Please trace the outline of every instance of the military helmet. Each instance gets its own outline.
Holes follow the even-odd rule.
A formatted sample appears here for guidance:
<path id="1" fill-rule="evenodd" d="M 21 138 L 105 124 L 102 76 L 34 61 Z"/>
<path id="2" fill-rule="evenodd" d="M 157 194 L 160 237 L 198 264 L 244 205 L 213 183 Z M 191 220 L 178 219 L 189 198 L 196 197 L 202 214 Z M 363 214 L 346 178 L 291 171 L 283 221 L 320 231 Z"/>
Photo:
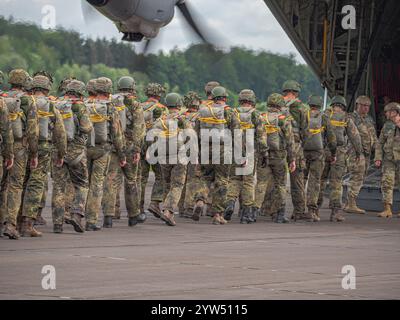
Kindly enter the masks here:
<path id="1" fill-rule="evenodd" d="M 390 102 L 392 103 L 387 104 L 384 109 L 385 114 L 386 112 L 395 111 L 399 113 L 400 115 L 400 104 L 395 102 Z"/>
<path id="2" fill-rule="evenodd" d="M 182 100 L 181 96 L 177 93 L 170 93 L 166 95 L 165 102 L 167 107 L 181 107 L 182 105 Z"/>
<path id="3" fill-rule="evenodd" d="M 323 104 L 323 100 L 321 96 L 315 95 L 311 95 L 308 100 L 308 105 L 313 106 L 315 106 L 319 108 L 322 108 Z"/>
<path id="4" fill-rule="evenodd" d="M 164 87 L 161 84 L 157 83 L 149 83 L 145 89 L 145 93 L 149 98 L 149 96 L 153 96 L 160 97 L 164 95 L 166 91 Z"/>
<path id="5" fill-rule="evenodd" d="M 94 85 L 94 88 L 97 93 L 102 93 L 111 94 L 112 92 L 112 90 L 113 84 L 111 79 L 105 77 L 101 77 L 97 79 Z"/>
<path id="6" fill-rule="evenodd" d="M 82 82 L 78 80 L 71 80 L 73 81 L 69 82 L 66 88 L 66 93 L 73 93 L 83 97 L 85 89 L 85 84 Z"/>
<path id="7" fill-rule="evenodd" d="M 95 87 L 96 79 L 92 79 L 88 81 L 86 85 L 86 91 L 90 94 L 95 94 L 96 92 Z"/>
<path id="8" fill-rule="evenodd" d="M 334 96 L 331 101 L 330 106 L 335 105 L 340 105 L 344 108 L 343 109 L 347 107 L 347 103 L 345 98 L 343 96 L 337 95 L 339 96 Z"/>
<path id="9" fill-rule="evenodd" d="M 122 77 L 118 80 L 117 87 L 118 90 L 135 90 L 136 88 L 136 83 L 134 79 L 132 77 L 128 76 L 123 76 L 125 77 Z"/>
<path id="10" fill-rule="evenodd" d="M 26 91 L 30 91 L 32 90 L 33 82 L 33 78 L 29 76 L 26 80 L 25 85 L 24 83 L 24 88 Z"/>
<path id="11" fill-rule="evenodd" d="M 267 102 L 268 107 L 277 107 L 282 108 L 285 106 L 285 102 L 284 98 L 281 94 L 277 93 L 273 93 L 268 97 Z"/>
<path id="12" fill-rule="evenodd" d="M 356 100 L 356 104 L 362 104 L 370 106 L 371 104 L 371 99 L 367 96 L 359 96 Z"/>
<path id="13" fill-rule="evenodd" d="M 227 91 L 224 87 L 220 86 L 218 86 L 213 89 L 212 88 L 211 96 L 212 94 L 212 99 L 221 98 L 221 97 L 225 98 L 229 96 L 228 95 Z"/>
<path id="14" fill-rule="evenodd" d="M 193 91 L 189 91 L 183 98 L 183 102 L 184 106 L 188 108 L 195 107 L 199 107 L 201 100 L 200 96 L 195 92 Z"/>
<path id="15" fill-rule="evenodd" d="M 33 78 L 34 77 L 38 75 L 41 75 L 47 77 L 50 81 L 52 85 L 54 81 L 54 80 L 52 75 L 48 72 L 44 70 L 41 70 L 36 72 L 33 74 Z"/>
<path id="16" fill-rule="evenodd" d="M 10 71 L 8 79 L 9 84 L 14 85 L 24 86 L 25 82 L 26 84 L 26 80 L 29 76 L 29 75 L 25 70 L 21 69 L 15 69 L 11 71 Z"/>
<path id="17" fill-rule="evenodd" d="M 60 83 L 58 87 L 58 89 L 57 89 L 60 94 L 64 94 L 66 93 L 66 89 L 69 83 L 70 83 L 74 80 L 76 80 L 76 78 L 75 78 L 67 77 L 69 78 L 64 78 Z"/>
<path id="18" fill-rule="evenodd" d="M 220 86 L 220 83 L 216 81 L 211 81 L 207 83 L 205 87 L 205 91 L 207 95 L 211 95 L 213 89 L 216 87 Z"/>
<path id="19" fill-rule="evenodd" d="M 282 92 L 289 91 L 301 92 L 301 87 L 299 83 L 297 81 L 293 80 L 289 80 L 285 82 L 284 83 L 282 87 Z"/>
<path id="20" fill-rule="evenodd" d="M 247 89 L 243 89 L 239 94 L 239 102 L 245 101 L 249 101 L 255 104 L 256 102 L 256 96 L 253 90 Z"/>
<path id="21" fill-rule="evenodd" d="M 50 80 L 47 76 L 41 75 L 37 75 L 33 77 L 32 84 L 32 89 L 39 89 L 46 90 L 50 91 L 52 85 Z"/>
<path id="22" fill-rule="evenodd" d="M 2 71 L 0 71 L 0 85 L 2 85 L 4 81 L 4 75 Z"/>

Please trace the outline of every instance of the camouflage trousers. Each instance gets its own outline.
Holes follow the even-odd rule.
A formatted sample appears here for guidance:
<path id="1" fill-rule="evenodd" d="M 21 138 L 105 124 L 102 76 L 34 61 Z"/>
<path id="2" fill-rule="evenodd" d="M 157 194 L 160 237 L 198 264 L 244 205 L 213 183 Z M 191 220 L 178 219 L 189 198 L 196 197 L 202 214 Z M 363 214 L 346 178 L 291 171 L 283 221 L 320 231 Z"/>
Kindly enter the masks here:
<path id="1" fill-rule="evenodd" d="M 1 180 L 0 189 L 0 224 L 3 224 L 5 221 L 7 213 L 7 200 L 6 196 L 7 192 L 6 189 L 7 185 L 6 183 L 7 177 L 7 173 L 5 169 L 3 167 L 3 163 L 4 159 L 0 153 L 0 182 Z"/>
<path id="2" fill-rule="evenodd" d="M 336 162 L 330 165 L 329 181 L 330 191 L 330 200 L 329 207 L 333 209 L 334 208 L 342 209 L 342 198 L 343 190 L 342 181 L 345 174 L 346 168 L 346 163 L 347 151 L 346 147 L 341 146 L 337 148 L 336 158 Z"/>
<path id="3" fill-rule="evenodd" d="M 186 176 L 186 166 L 181 164 L 177 164 L 173 165 L 165 164 L 167 165 L 161 165 L 163 183 L 164 197 L 164 202 L 163 209 L 168 211 L 173 212 L 178 205 L 181 198 L 183 189 L 185 184 Z"/>
<path id="4" fill-rule="evenodd" d="M 318 209 L 318 201 L 320 193 L 321 182 L 321 178 L 324 167 L 325 157 L 324 151 L 304 151 L 305 158 L 306 162 L 306 167 L 305 172 L 304 181 L 307 181 L 307 207 L 314 210 Z"/>
<path id="5" fill-rule="evenodd" d="M 84 215 L 89 188 L 89 177 L 87 164 L 86 147 L 75 147 L 69 146 L 65 161 L 62 167 L 57 167 L 53 161 L 52 170 L 53 185 L 52 202 L 52 215 L 54 224 L 63 224 L 65 216 L 68 195 L 66 191 L 68 186 L 72 183 L 73 189 L 73 196 L 71 204 L 70 214 L 78 214 L 84 217 Z"/>
<path id="6" fill-rule="evenodd" d="M 201 179 L 201 166 L 194 164 L 188 164 L 187 169 L 186 180 L 179 207 L 181 211 L 192 212 L 196 201 L 196 195 L 202 186 Z"/>
<path id="7" fill-rule="evenodd" d="M 278 192 L 275 192 L 275 186 L 273 183 L 269 183 L 271 184 L 268 184 L 263 203 L 261 208 L 260 215 L 267 216 L 271 216 L 275 214 L 279 211 L 281 204 L 279 201 L 279 196 L 277 196 Z M 285 186 L 286 184 L 286 180 L 288 179 L 285 179 Z"/>
<path id="8" fill-rule="evenodd" d="M 97 146 L 93 147 L 89 147 L 87 150 L 88 167 L 89 175 L 89 191 L 87 199 L 86 208 L 86 222 L 92 224 L 96 224 L 98 221 L 98 216 L 101 209 L 103 194 L 104 182 L 107 174 L 108 168 L 110 161 L 110 151 L 105 150 L 103 146 Z"/>
<path id="9" fill-rule="evenodd" d="M 226 199 L 227 203 L 231 201 L 235 201 L 239 198 L 241 206 L 250 207 L 254 207 L 255 197 L 255 166 L 253 169 L 253 173 L 246 175 L 237 175 L 236 172 L 237 166 L 231 166 L 231 170 L 230 177 L 227 190 L 227 195 Z"/>
<path id="10" fill-rule="evenodd" d="M 40 143 L 38 151 L 38 164 L 37 168 L 31 168 L 29 174 L 25 190 L 23 201 L 22 212 L 22 216 L 34 219 L 36 219 L 38 215 L 42 201 L 43 195 L 45 191 L 46 184 L 46 180 L 48 180 L 48 174 L 51 168 L 51 145 L 48 143 Z"/>
<path id="11" fill-rule="evenodd" d="M 115 217 L 118 194 L 123 184 L 124 186 L 125 202 L 129 217 L 137 217 L 140 213 L 140 186 L 138 174 L 140 169 L 140 164 L 133 164 L 132 161 L 133 155 L 129 155 L 127 158 L 127 163 L 125 167 L 121 168 L 119 163 L 119 159 L 116 153 L 112 152 L 111 155 L 106 179 L 104 185 L 104 191 L 102 203 L 103 211 L 105 216 L 110 216 Z"/>
<path id="12" fill-rule="evenodd" d="M 348 190 L 349 196 L 356 198 L 358 196 L 363 184 L 366 172 L 367 171 L 370 159 L 369 157 L 365 158 L 364 156 L 361 156 L 360 161 L 356 162 L 356 156 L 353 151 L 348 158 L 348 167 L 347 165 L 349 176 L 349 183 Z"/>
<path id="13" fill-rule="evenodd" d="M 305 161 L 302 148 L 298 145 L 297 147 L 298 151 L 298 155 L 296 159 L 296 170 L 292 173 L 290 173 L 290 185 L 291 195 L 294 212 L 294 214 L 303 214 L 305 211 L 306 201 L 304 181 L 304 177 Z"/>
<path id="14" fill-rule="evenodd" d="M 388 204 L 393 204 L 393 191 L 397 180 L 398 185 L 399 190 L 400 188 L 400 161 L 383 160 L 382 173 L 384 174 L 382 175 L 381 190 L 383 199 L 383 203 Z"/>
<path id="15" fill-rule="evenodd" d="M 144 206 L 146 186 L 149 177 L 150 169 L 151 168 L 155 175 L 155 181 L 152 189 L 151 196 L 151 202 L 163 202 L 163 196 L 162 177 L 161 168 L 160 164 L 150 165 L 144 157 L 143 158 L 140 165 L 141 169 L 140 180 L 140 206 L 141 210 L 144 210 Z"/>
<path id="16" fill-rule="evenodd" d="M 287 174 L 286 167 L 286 153 L 281 153 L 282 157 L 271 157 L 268 159 L 268 163 L 265 168 L 261 167 L 260 161 L 257 166 L 257 182 L 255 192 L 255 207 L 260 208 L 262 207 L 266 194 L 266 190 L 274 190 L 275 194 L 274 201 L 276 201 L 276 206 L 279 210 L 285 207 L 286 191 L 286 178 Z"/>

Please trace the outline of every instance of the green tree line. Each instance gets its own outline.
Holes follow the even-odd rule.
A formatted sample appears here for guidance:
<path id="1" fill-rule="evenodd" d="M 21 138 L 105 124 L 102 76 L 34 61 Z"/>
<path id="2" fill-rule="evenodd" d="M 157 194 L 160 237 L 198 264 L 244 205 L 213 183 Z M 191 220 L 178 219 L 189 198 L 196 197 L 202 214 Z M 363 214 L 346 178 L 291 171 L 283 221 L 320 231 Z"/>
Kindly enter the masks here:
<path id="1" fill-rule="evenodd" d="M 273 92 L 279 92 L 283 82 L 288 79 L 294 79 L 300 82 L 303 88 L 301 96 L 305 100 L 310 94 L 323 93 L 317 79 L 306 65 L 298 64 L 294 55 L 283 55 L 262 51 L 255 51 L 240 47 L 233 47 L 228 51 L 201 44 L 190 46 L 187 50 L 174 49 L 167 53 L 162 52 L 144 55 L 136 51 L 133 44 L 113 40 L 84 38 L 77 32 L 63 29 L 51 30 L 43 30 L 35 24 L 17 23 L 10 19 L 0 17 L 0 69 L 6 73 L 15 68 L 23 68 L 32 73 L 39 70 L 45 70 L 51 73 L 57 82 L 68 76 L 73 76 L 85 82 L 92 78 L 106 76 L 114 80 L 124 75 L 132 75 L 139 84 L 139 92 L 142 97 L 143 87 L 149 82 L 159 82 L 167 86 L 168 90 L 179 92 L 183 94 L 190 90 L 194 90 L 202 93 L 205 83 L 211 80 L 218 80 L 229 90 L 232 104 L 236 101 L 238 92 L 245 88 L 250 88 L 255 91 L 260 102 L 264 102 L 269 94 Z"/>

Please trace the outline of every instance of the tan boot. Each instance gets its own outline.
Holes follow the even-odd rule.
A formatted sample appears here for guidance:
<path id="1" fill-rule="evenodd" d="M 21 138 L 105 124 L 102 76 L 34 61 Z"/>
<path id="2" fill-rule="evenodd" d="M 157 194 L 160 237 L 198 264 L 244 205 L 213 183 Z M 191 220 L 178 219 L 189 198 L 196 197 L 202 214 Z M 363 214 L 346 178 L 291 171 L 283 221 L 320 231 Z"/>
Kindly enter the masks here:
<path id="1" fill-rule="evenodd" d="M 360 214 L 364 214 L 367 212 L 364 210 L 359 208 L 356 203 L 356 198 L 352 196 L 349 195 L 347 204 L 344 210 L 345 212 L 350 213 Z"/>
<path id="2" fill-rule="evenodd" d="M 330 221 L 333 222 L 341 222 L 345 221 L 345 219 L 341 213 L 339 209 L 335 208 L 336 209 L 332 209 L 331 215 L 330 217 Z"/>
<path id="3" fill-rule="evenodd" d="M 227 223 L 227 221 L 219 214 L 215 214 L 212 219 L 212 224 L 217 225 L 222 225 Z"/>
<path id="4" fill-rule="evenodd" d="M 149 206 L 148 209 L 148 211 L 152 213 L 156 218 L 161 218 L 162 214 L 162 213 L 159 206 L 159 202 L 152 201 Z"/>
<path id="5" fill-rule="evenodd" d="M 169 226 L 176 226 L 176 223 L 174 219 L 174 213 L 168 210 L 164 210 L 164 212 L 162 214 L 161 219 Z"/>
<path id="6" fill-rule="evenodd" d="M 9 239 L 14 240 L 18 240 L 20 236 L 20 235 L 15 226 L 9 223 L 7 223 L 3 232 L 4 235 L 9 237 Z"/>
<path id="7" fill-rule="evenodd" d="M 21 236 L 24 237 L 41 237 L 42 235 L 42 233 L 38 231 L 34 228 L 34 221 L 32 218 L 24 217 L 23 216 L 23 220 L 21 228 Z"/>
<path id="8" fill-rule="evenodd" d="M 378 217 L 385 218 L 392 218 L 393 213 L 392 212 L 391 208 L 391 204 L 385 203 L 384 206 L 384 210 L 377 215 Z"/>

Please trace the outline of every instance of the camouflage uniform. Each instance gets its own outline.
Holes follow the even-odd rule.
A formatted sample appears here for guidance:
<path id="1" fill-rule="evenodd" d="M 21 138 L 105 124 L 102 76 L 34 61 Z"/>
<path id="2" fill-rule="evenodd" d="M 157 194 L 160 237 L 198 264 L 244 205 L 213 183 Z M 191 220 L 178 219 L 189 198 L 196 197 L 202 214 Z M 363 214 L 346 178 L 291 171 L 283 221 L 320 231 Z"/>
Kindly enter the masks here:
<path id="1" fill-rule="evenodd" d="M 377 139 L 375 124 L 372 118 L 368 115 L 363 116 L 356 111 L 350 114 L 350 116 L 358 129 L 360 135 L 363 151 L 363 157 L 361 157 L 359 162 L 356 162 L 356 152 L 351 145 L 349 149 L 348 166 L 349 177 L 348 194 L 348 200 L 344 211 L 351 213 L 365 213 L 365 211 L 357 207 L 356 200 L 363 184 L 365 175 L 369 166 L 371 155 L 374 150 Z M 371 101 L 368 97 L 362 96 L 357 99 L 356 103 L 364 103 L 370 105 Z"/>
<path id="2" fill-rule="evenodd" d="M 23 225 L 21 229 L 23 236 L 41 236 L 41 234 L 32 228 L 33 221 L 36 220 L 45 187 L 45 180 L 48 179 L 48 172 L 50 172 L 50 166 L 53 148 L 55 149 L 55 155 L 57 160 L 63 159 L 66 153 L 67 139 L 62 116 L 55 106 L 53 102 L 46 96 L 45 91 L 49 91 L 51 87 L 50 81 L 46 76 L 38 75 L 33 78 L 33 89 L 36 93 L 30 98 L 37 109 L 39 126 L 39 137 L 37 149 L 37 154 L 31 156 L 38 159 L 38 164 L 36 168 L 32 168 L 28 179 L 24 196 L 22 209 Z"/>
<path id="3" fill-rule="evenodd" d="M 291 116 L 291 121 L 295 143 L 294 146 L 296 162 L 296 170 L 290 174 L 290 184 L 292 201 L 294 210 L 293 214 L 299 216 L 303 216 L 305 211 L 306 201 L 304 179 L 305 160 L 302 146 L 304 138 L 304 134 L 307 127 L 307 117 L 308 107 L 297 98 L 291 99 L 285 95 L 286 107 Z M 299 93 L 301 91 L 300 84 L 290 79 L 283 84 L 283 88 L 284 96 L 287 91 Z"/>
<path id="4" fill-rule="evenodd" d="M 335 133 L 337 142 L 336 162 L 330 165 L 329 174 L 330 198 L 330 202 L 329 206 L 332 210 L 331 221 L 344 221 L 343 216 L 339 213 L 342 209 L 342 181 L 346 168 L 347 146 L 347 139 L 351 143 L 356 153 L 356 157 L 360 158 L 363 152 L 360 135 L 352 119 L 344 109 L 346 108 L 346 102 L 344 98 L 340 96 L 337 96 L 332 99 L 331 105 L 331 109 L 325 112 Z M 328 153 L 329 158 L 333 156 Z M 321 188 L 320 192 L 322 193 L 323 189 Z"/>
<path id="5" fill-rule="evenodd" d="M 56 107 L 59 111 L 63 119 L 67 135 L 67 151 L 63 165 L 59 168 L 53 161 L 52 170 L 53 185 L 52 202 L 52 209 L 54 229 L 56 233 L 62 232 L 62 226 L 64 219 L 74 226 L 75 231 L 80 232 L 85 232 L 80 222 L 84 215 L 89 187 L 89 179 L 87 161 L 87 152 L 86 147 L 88 135 L 92 130 L 93 126 L 89 118 L 89 114 L 85 105 L 81 99 L 82 98 L 85 85 L 81 81 L 73 80 L 68 84 L 66 89 L 68 97 L 56 103 Z M 67 187 L 71 183 L 74 189 L 72 193 L 71 209 L 69 211 L 70 217 L 65 218 Z"/>
<path id="6" fill-rule="evenodd" d="M 226 224 L 226 220 L 222 216 L 225 209 L 226 196 L 229 178 L 231 164 L 224 164 L 224 156 L 226 156 L 224 152 L 229 152 L 223 144 L 223 135 L 228 134 L 232 135 L 233 129 L 239 129 L 239 124 L 233 116 L 231 108 L 226 103 L 227 93 L 225 88 L 221 87 L 216 87 L 212 90 L 212 94 L 214 101 L 212 104 L 202 104 L 199 108 L 199 117 L 196 124 L 196 129 L 200 142 L 200 149 L 207 144 L 209 147 L 208 154 L 203 155 L 208 158 L 210 164 L 201 164 L 202 175 L 201 180 L 203 185 L 198 191 L 196 195 L 196 205 L 194 209 L 194 215 L 199 216 L 204 204 L 207 200 L 208 192 L 209 188 L 207 182 L 214 182 L 214 190 L 211 195 L 212 199 L 211 212 L 213 216 L 212 224 Z M 220 145 L 220 151 L 219 158 L 220 164 L 213 164 L 213 159 L 218 158 L 218 155 L 212 155 L 212 145 L 211 140 L 205 141 L 205 135 L 203 130 L 218 130 L 222 135 L 218 137 Z"/>
<path id="7" fill-rule="evenodd" d="M 147 162 L 146 157 L 147 150 L 149 146 L 148 142 L 144 142 L 142 150 L 141 163 L 140 187 L 141 191 L 140 204 L 141 212 L 144 212 L 144 206 L 145 190 L 151 168 L 155 176 L 155 180 L 151 194 L 151 202 L 148 210 L 153 213 L 157 217 L 161 216 L 159 205 L 163 200 L 163 195 L 162 178 L 161 167 L 159 164 L 151 165 Z M 144 114 L 147 132 L 151 129 L 155 121 L 168 111 L 165 106 L 159 102 L 160 98 L 165 94 L 165 88 L 159 84 L 155 83 L 149 83 L 145 91 L 146 95 L 148 96 L 148 100 L 141 104 Z"/>
<path id="8" fill-rule="evenodd" d="M 387 120 L 382 129 L 376 146 L 375 155 L 375 162 L 379 162 L 379 166 L 382 166 L 382 173 L 383 171 L 381 186 L 382 200 L 385 210 L 378 214 L 379 217 L 391 218 L 392 216 L 393 192 L 397 178 L 397 182 L 400 178 L 400 129 L 392 120 Z M 390 103 L 385 107 L 385 111 L 395 111 L 400 115 L 400 104 L 396 103 Z M 400 190 L 400 185 L 398 187 Z"/>
<path id="9" fill-rule="evenodd" d="M 286 181 L 287 173 L 286 169 L 287 161 L 292 164 L 295 158 L 294 149 L 294 139 L 291 124 L 290 117 L 287 112 L 283 111 L 284 107 L 284 99 L 280 94 L 274 93 L 268 97 L 268 107 L 266 112 L 261 115 L 261 121 L 267 134 L 268 158 L 264 157 L 258 161 L 257 170 L 257 182 L 255 194 L 255 205 L 257 209 L 260 209 L 264 201 L 266 190 L 271 190 L 270 184 L 275 184 L 276 200 L 279 205 L 278 211 L 274 218 L 275 222 L 280 223 L 287 222 L 284 211 L 286 194 Z M 265 154 L 265 148 L 260 150 L 261 155 Z"/>
<path id="10" fill-rule="evenodd" d="M 124 142 L 120 119 L 118 112 L 109 98 L 105 98 L 101 97 L 111 95 L 112 85 L 112 81 L 107 78 L 100 78 L 96 80 L 95 89 L 99 96 L 87 104 L 91 122 L 93 123 L 94 128 L 89 135 L 87 152 L 89 173 L 89 191 L 86 206 L 86 231 L 96 231 L 100 229 L 96 224 L 98 220 L 98 215 L 101 209 L 102 199 L 103 195 L 104 181 L 106 177 L 110 160 L 110 154 L 114 145 L 117 154 L 120 161 L 125 161 Z"/>
<path id="11" fill-rule="evenodd" d="M 129 220 L 129 225 L 133 226 L 140 222 L 144 222 L 146 216 L 140 216 L 140 198 L 139 163 L 133 163 L 133 158 L 135 154 L 140 154 L 145 132 L 145 125 L 143 111 L 134 94 L 134 79 L 125 77 L 119 80 L 119 86 L 120 90 L 133 90 L 131 91 L 122 91 L 113 97 L 114 106 L 119 115 L 122 130 L 124 134 L 125 146 L 125 153 L 128 160 L 126 165 L 122 169 L 119 164 L 119 158 L 115 149 L 111 154 L 111 158 L 104 189 L 103 202 L 103 209 L 105 217 L 105 227 L 112 227 L 112 220 L 115 216 L 115 211 L 117 198 L 117 194 L 121 187 L 124 180 L 125 199 Z M 131 88 L 120 87 L 124 81 L 131 82 L 133 87 Z"/>
<path id="12" fill-rule="evenodd" d="M 242 144 L 242 156 L 246 156 L 246 150 L 247 144 L 251 143 L 254 151 L 254 160 L 251 164 L 251 158 L 248 159 L 248 166 L 253 166 L 253 170 L 250 174 L 244 175 L 238 175 L 235 171 L 244 165 L 235 165 L 231 167 L 230 181 L 229 181 L 226 200 L 227 204 L 224 214 L 224 218 L 229 221 L 234 211 L 235 203 L 238 198 L 240 201 L 240 219 L 241 223 L 249 223 L 256 222 L 256 218 L 257 210 L 254 203 L 255 199 L 255 189 L 256 155 L 261 154 L 256 150 L 259 148 L 263 149 L 264 156 L 267 156 L 265 152 L 268 148 L 267 143 L 267 136 L 260 118 L 260 114 L 255 108 L 256 98 L 253 90 L 245 89 L 240 92 L 239 97 L 239 107 L 233 111 L 234 116 L 238 122 L 243 133 Z M 246 131 L 250 129 L 254 131 L 254 141 L 247 141 L 246 136 Z"/>
<path id="13" fill-rule="evenodd" d="M 157 155 L 165 157 L 166 163 L 161 163 L 161 168 L 163 183 L 163 208 L 161 218 L 164 221 L 170 226 L 175 226 L 175 221 L 173 215 L 174 209 L 178 206 L 182 193 L 186 178 L 186 165 L 181 163 L 178 154 L 183 145 L 181 130 L 190 129 L 190 125 L 186 123 L 185 118 L 181 110 L 182 104 L 182 100 L 179 94 L 175 93 L 171 93 L 166 96 L 166 102 L 169 112 L 157 119 L 153 126 L 157 136 L 161 143 L 165 143 L 165 154 L 159 150 Z M 174 145 L 176 146 L 176 151 L 169 148 Z"/>
<path id="14" fill-rule="evenodd" d="M 321 111 L 323 103 L 322 98 L 318 96 L 310 96 L 309 101 L 310 109 L 307 114 L 307 130 L 305 131 L 303 148 L 306 161 L 305 180 L 308 180 L 307 191 L 307 200 L 308 214 L 303 216 L 295 216 L 295 219 L 304 219 L 310 221 L 319 221 L 318 203 L 319 191 L 321 183 L 321 177 L 323 170 L 325 158 L 325 147 L 329 148 L 332 157 L 336 157 L 336 150 L 337 146 L 336 137 L 328 118 Z"/>
<path id="15" fill-rule="evenodd" d="M 2 195 L 4 196 L 5 218 L 10 238 L 18 238 L 19 236 L 15 229 L 17 225 L 17 217 L 20 211 L 21 207 L 27 164 L 29 155 L 37 155 L 38 135 L 39 134 L 37 108 L 33 103 L 31 98 L 27 96 L 23 88 L 29 76 L 24 70 L 17 69 L 10 72 L 9 77 L 9 82 L 12 88 L 6 94 L 5 101 L 8 108 L 9 118 L 13 133 L 14 143 L 13 149 L 14 157 L 14 166 L 7 172 L 6 179 L 2 185 Z"/>

